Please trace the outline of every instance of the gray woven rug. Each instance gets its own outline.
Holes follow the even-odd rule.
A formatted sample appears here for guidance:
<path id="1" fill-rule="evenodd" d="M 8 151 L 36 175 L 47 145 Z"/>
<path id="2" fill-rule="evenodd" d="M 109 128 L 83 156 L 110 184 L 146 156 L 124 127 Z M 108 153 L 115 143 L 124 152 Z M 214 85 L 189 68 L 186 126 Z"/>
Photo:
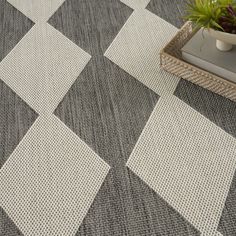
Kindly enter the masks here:
<path id="1" fill-rule="evenodd" d="M 159 63 L 159 51 L 172 38 L 183 23 L 182 19 L 184 0 L 8 0 L 0 0 L 0 236 L 158 236 L 236 236 L 236 104 L 224 98 L 160 70 Z"/>

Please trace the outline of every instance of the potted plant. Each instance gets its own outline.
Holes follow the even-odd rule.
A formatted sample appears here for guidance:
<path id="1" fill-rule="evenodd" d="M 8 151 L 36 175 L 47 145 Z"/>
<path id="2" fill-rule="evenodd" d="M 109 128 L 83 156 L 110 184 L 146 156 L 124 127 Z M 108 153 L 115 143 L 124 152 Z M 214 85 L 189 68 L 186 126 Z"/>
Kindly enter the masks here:
<path id="1" fill-rule="evenodd" d="M 203 28 L 208 29 L 210 35 L 216 39 L 216 46 L 219 50 L 224 51 L 228 51 L 232 49 L 232 45 L 236 44 L 236 0 L 187 0 L 186 18 L 191 21 L 192 21 L 196 28 L 197 29 Z"/>

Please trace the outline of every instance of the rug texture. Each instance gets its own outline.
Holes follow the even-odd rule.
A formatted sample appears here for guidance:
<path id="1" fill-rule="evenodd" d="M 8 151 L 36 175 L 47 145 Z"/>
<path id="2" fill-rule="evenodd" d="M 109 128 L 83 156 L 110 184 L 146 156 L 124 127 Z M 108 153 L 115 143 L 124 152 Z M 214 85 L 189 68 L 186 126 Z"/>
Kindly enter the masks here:
<path id="1" fill-rule="evenodd" d="M 236 236 L 236 103 L 167 73 L 160 69 L 159 53 L 162 48 L 176 33 L 183 24 L 184 0 L 0 0 L 0 236 Z"/>

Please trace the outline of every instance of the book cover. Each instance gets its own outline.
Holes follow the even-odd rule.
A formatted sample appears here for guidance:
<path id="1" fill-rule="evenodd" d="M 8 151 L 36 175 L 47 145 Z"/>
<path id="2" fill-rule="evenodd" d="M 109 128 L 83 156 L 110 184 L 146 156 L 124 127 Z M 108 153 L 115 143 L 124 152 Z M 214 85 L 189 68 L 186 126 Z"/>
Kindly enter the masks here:
<path id="1" fill-rule="evenodd" d="M 182 49 L 182 56 L 184 60 L 205 70 L 236 83 L 236 48 L 235 45 L 231 51 L 225 52 L 219 51 L 216 47 L 216 40 L 210 36 L 207 30 L 203 30 L 201 29 L 192 37 Z"/>

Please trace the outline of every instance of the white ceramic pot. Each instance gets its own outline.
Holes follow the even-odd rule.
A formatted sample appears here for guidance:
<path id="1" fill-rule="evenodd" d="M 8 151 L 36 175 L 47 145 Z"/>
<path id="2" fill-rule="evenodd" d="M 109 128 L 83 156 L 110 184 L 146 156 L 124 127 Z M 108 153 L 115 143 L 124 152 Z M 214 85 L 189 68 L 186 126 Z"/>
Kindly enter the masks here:
<path id="1" fill-rule="evenodd" d="M 233 45 L 236 45 L 236 34 L 232 34 L 224 32 L 211 29 L 209 29 L 209 31 L 210 35 L 216 39 L 216 46 L 219 50 L 224 51 L 228 51 L 232 49 Z"/>

